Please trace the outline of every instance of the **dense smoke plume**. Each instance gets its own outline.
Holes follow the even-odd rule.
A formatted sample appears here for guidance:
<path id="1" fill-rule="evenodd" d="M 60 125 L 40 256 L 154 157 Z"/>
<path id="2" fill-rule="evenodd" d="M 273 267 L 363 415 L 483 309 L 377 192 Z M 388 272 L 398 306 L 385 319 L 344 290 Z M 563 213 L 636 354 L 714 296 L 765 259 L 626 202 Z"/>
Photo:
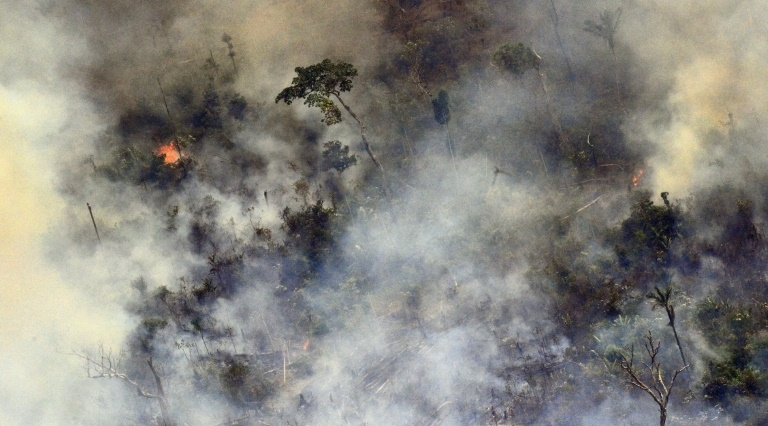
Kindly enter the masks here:
<path id="1" fill-rule="evenodd" d="M 29 1 L 2 7 L 0 32 L 11 42 L 0 48 L 1 213 L 0 256 L 7 303 L 2 319 L 4 366 L 0 416 L 16 424 L 338 425 L 645 424 L 657 421 L 657 407 L 646 395 L 623 387 L 622 358 L 650 329 L 663 344 L 659 359 L 672 372 L 685 349 L 689 362 L 670 403 L 670 424 L 759 424 L 766 406 L 746 397 L 720 405 L 737 385 L 719 382 L 716 366 L 731 359 L 705 313 L 737 316 L 739 303 L 757 303 L 761 278 L 762 231 L 766 216 L 763 129 L 767 7 L 758 1 L 710 2 L 601 1 L 585 5 L 564 2 L 292 0 L 219 3 L 202 0 Z M 357 123 L 344 109 L 342 123 L 326 127 L 316 108 L 273 101 L 292 81 L 295 69 L 327 59 L 354 64 L 358 72 L 351 91 L 339 95 L 362 122 L 383 170 L 377 168 L 364 148 Z M 644 294 L 672 282 L 681 290 L 675 301 L 683 343 L 677 346 L 664 309 L 652 309 Z M 517 76 L 492 59 L 500 44 L 520 42 L 537 59 Z M 761 376 L 768 364 L 760 332 L 752 340 L 731 342 L 751 355 L 738 374 Z M 327 165 L 329 141 L 339 141 L 355 159 L 336 169 Z M 610 39 L 585 29 L 588 20 L 616 25 Z"/>

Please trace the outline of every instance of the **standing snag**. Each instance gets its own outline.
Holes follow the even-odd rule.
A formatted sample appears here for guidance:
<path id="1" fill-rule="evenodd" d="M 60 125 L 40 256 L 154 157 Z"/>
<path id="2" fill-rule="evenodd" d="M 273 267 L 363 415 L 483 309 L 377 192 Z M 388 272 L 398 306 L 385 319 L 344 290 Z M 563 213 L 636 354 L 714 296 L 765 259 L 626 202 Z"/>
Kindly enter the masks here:
<path id="1" fill-rule="evenodd" d="M 649 331 L 646 337 L 647 342 L 643 343 L 650 362 L 641 362 L 645 368 L 638 368 L 634 362 L 634 346 L 631 350 L 629 359 L 622 355 L 621 367 L 628 376 L 627 383 L 648 393 L 659 407 L 660 421 L 660 426 L 664 426 L 667 418 L 667 408 L 670 396 L 676 379 L 680 373 L 689 366 L 685 364 L 682 368 L 675 370 L 669 383 L 665 383 L 662 373 L 661 363 L 658 357 L 660 346 L 660 341 L 655 342 L 650 331 Z"/>
<path id="2" fill-rule="evenodd" d="M 156 368 L 151 355 L 146 359 L 146 363 L 150 370 L 154 379 L 156 390 L 153 392 L 126 373 L 121 365 L 123 354 L 114 355 L 100 346 L 98 355 L 94 356 L 82 353 L 73 353 L 71 354 L 85 361 L 88 377 L 96 379 L 101 378 L 115 378 L 124 382 L 135 389 L 139 396 L 157 401 L 161 412 L 161 420 L 163 426 L 173 426 L 166 396 L 161 378 Z"/>

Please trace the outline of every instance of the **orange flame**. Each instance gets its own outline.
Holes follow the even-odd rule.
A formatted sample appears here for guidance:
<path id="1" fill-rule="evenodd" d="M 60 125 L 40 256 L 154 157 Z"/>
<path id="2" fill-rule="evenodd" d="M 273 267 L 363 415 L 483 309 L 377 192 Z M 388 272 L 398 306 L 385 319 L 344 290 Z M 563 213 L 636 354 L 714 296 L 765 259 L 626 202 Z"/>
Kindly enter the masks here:
<path id="1" fill-rule="evenodd" d="M 308 350 L 310 344 L 310 340 L 308 339 L 307 339 L 302 346 L 303 350 L 306 351 Z"/>
<path id="2" fill-rule="evenodd" d="M 171 164 L 177 162 L 180 158 L 179 151 L 175 146 L 173 141 L 170 141 L 169 143 L 160 147 L 157 151 L 157 155 L 164 157 L 164 164 Z"/>
<path id="3" fill-rule="evenodd" d="M 643 169 L 639 169 L 637 173 L 633 176 L 632 181 L 633 186 L 637 186 L 644 172 L 644 170 Z"/>

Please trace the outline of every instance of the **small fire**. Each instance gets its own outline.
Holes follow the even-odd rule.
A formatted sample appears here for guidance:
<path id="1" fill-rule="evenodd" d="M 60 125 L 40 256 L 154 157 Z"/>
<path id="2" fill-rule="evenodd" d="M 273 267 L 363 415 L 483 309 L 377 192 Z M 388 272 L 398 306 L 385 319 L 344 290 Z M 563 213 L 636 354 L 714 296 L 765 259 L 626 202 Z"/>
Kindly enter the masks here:
<path id="1" fill-rule="evenodd" d="M 632 181 L 633 186 L 637 186 L 644 172 L 644 170 L 643 169 L 639 169 L 637 173 L 633 176 Z"/>
<path id="2" fill-rule="evenodd" d="M 157 151 L 157 155 L 164 157 L 164 164 L 171 164 L 177 162 L 180 158 L 179 152 L 174 143 L 174 141 L 171 141 L 165 145 L 161 146 Z"/>
<path id="3" fill-rule="evenodd" d="M 308 339 L 303 343 L 302 347 L 304 351 L 307 351 L 309 347 L 310 343 L 310 340 Z"/>

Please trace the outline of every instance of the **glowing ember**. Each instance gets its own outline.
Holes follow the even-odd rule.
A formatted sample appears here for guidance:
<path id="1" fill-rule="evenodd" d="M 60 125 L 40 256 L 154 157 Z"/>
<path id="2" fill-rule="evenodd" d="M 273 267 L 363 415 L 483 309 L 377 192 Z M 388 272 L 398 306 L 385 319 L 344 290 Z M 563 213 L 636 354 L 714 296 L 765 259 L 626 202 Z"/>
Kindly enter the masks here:
<path id="1" fill-rule="evenodd" d="M 180 157 L 179 153 L 177 149 L 174 145 L 173 140 L 167 144 L 160 147 L 157 151 L 157 155 L 164 157 L 164 164 L 170 164 L 174 163 L 178 161 Z"/>
<path id="2" fill-rule="evenodd" d="M 633 186 L 637 186 L 639 182 L 639 181 L 642 176 L 644 172 L 643 169 L 639 169 L 635 176 L 633 176 L 632 180 Z"/>
<path id="3" fill-rule="evenodd" d="M 310 341 L 308 340 L 306 340 L 303 345 L 302 347 L 304 351 L 307 351 L 309 347 Z"/>

